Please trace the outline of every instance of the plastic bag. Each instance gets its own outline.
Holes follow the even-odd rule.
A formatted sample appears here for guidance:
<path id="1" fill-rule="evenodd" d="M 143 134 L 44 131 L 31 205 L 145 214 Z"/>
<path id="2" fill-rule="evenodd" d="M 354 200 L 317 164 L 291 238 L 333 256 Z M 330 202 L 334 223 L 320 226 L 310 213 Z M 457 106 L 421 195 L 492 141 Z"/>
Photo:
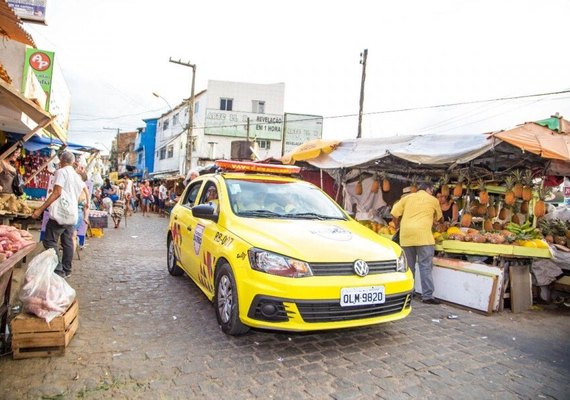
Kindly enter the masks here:
<path id="1" fill-rule="evenodd" d="M 61 277 L 53 272 L 58 264 L 58 258 L 54 249 L 48 249 L 36 256 L 30 263 L 25 275 L 24 284 L 20 293 L 20 300 L 22 301 L 24 311 L 34 314 L 49 323 L 54 318 L 63 314 L 75 299 L 76 293 L 74 289 Z"/>

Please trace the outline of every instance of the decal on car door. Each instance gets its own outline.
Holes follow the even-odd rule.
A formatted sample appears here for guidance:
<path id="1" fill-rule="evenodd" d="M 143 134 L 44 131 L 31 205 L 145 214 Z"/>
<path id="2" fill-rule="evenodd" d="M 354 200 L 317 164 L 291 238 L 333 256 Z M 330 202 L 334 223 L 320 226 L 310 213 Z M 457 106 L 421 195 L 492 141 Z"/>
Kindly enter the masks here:
<path id="1" fill-rule="evenodd" d="M 205 250 L 203 257 L 203 261 L 200 266 L 200 271 L 199 278 L 200 284 L 207 288 L 207 290 L 213 292 L 213 266 L 214 268 L 216 258 L 209 252 Z"/>
<path id="2" fill-rule="evenodd" d="M 202 242 L 203 235 L 205 227 L 204 225 L 197 225 L 194 232 L 193 243 L 194 250 L 196 255 L 199 255 L 200 250 Z"/>

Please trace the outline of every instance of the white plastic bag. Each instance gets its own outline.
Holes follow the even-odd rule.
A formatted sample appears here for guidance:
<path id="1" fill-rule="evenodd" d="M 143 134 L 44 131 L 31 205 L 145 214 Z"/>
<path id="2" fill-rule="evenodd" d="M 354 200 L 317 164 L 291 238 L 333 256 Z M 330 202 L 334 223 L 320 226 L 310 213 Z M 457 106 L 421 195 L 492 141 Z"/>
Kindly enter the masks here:
<path id="1" fill-rule="evenodd" d="M 77 206 L 78 202 L 76 197 L 71 193 L 64 189 L 62 189 L 61 194 L 50 206 L 49 211 L 50 217 L 54 219 L 61 225 L 76 225 L 78 218 L 78 208 Z"/>
<path id="2" fill-rule="evenodd" d="M 22 301 L 24 311 L 34 314 L 49 323 L 54 318 L 63 314 L 75 299 L 76 293 L 74 289 L 61 277 L 53 272 L 58 264 L 58 258 L 54 249 L 48 249 L 36 256 L 30 263 L 25 275 L 24 284 L 20 293 L 20 300 Z"/>

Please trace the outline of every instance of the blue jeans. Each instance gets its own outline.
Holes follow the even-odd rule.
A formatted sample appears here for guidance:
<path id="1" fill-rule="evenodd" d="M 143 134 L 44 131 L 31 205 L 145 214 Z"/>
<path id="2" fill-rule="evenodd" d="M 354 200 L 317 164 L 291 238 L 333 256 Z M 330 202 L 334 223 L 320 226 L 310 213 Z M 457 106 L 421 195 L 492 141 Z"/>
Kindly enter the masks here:
<path id="1" fill-rule="evenodd" d="M 422 300 L 433 299 L 434 286 L 432 273 L 433 265 L 433 259 L 435 251 L 433 245 L 426 245 L 424 246 L 412 246 L 402 247 L 405 253 L 407 259 L 408 265 L 412 271 L 415 280 L 415 268 L 416 260 L 419 265 L 419 269 L 422 291 Z"/>

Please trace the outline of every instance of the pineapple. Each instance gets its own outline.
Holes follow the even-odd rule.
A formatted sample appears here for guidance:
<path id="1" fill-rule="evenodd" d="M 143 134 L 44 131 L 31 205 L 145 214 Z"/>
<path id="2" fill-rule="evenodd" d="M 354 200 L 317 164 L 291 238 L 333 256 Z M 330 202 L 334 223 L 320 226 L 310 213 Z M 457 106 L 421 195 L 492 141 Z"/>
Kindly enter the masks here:
<path id="1" fill-rule="evenodd" d="M 496 217 L 497 215 L 497 211 L 494 200 L 491 196 L 489 200 L 491 202 L 487 208 L 487 217 L 490 219 L 492 219 Z"/>
<path id="2" fill-rule="evenodd" d="M 465 206 L 463 210 L 462 216 L 460 221 L 460 225 L 463 227 L 468 227 L 471 225 L 472 219 L 472 215 L 470 209 L 470 203 L 468 199 L 465 203 Z"/>
<path id="3" fill-rule="evenodd" d="M 523 200 L 520 207 L 520 212 L 523 214 L 528 214 L 529 210 L 529 201 Z M 524 195 L 524 192 L 523 193 Z"/>
<path id="4" fill-rule="evenodd" d="M 534 216 L 537 218 L 543 217 L 546 213 L 546 208 L 545 199 L 548 194 L 549 194 L 550 190 L 550 189 L 542 187 L 538 191 L 539 200 L 535 203 L 534 210 Z"/>
<path id="5" fill-rule="evenodd" d="M 380 176 L 382 180 L 382 191 L 385 192 L 389 192 L 390 190 L 390 182 L 387 178 L 387 176 L 385 172 L 382 172 Z"/>
<path id="6" fill-rule="evenodd" d="M 359 175 L 358 181 L 355 187 L 355 194 L 357 195 L 361 195 L 363 191 L 362 184 L 362 175 Z"/>
<path id="7" fill-rule="evenodd" d="M 524 174 L 522 179 L 523 183 L 522 196 L 523 201 L 529 202 L 528 201 L 532 200 L 533 195 L 532 190 L 533 175 L 531 170 L 526 170 Z"/>
<path id="8" fill-rule="evenodd" d="M 512 176 L 506 176 L 505 181 L 506 191 L 504 195 L 505 199 L 505 204 L 511 206 L 514 204 L 516 199 L 515 194 L 513 190 L 514 184 L 515 184 L 514 179 Z"/>
<path id="9" fill-rule="evenodd" d="M 449 180 L 449 176 L 448 174 L 444 174 L 441 181 L 441 194 L 445 197 L 447 198 L 450 194 L 450 189 L 448 184 Z"/>
<path id="10" fill-rule="evenodd" d="M 522 175 L 521 171 L 517 169 L 513 173 L 513 181 L 514 179 L 513 191 L 515 198 L 522 198 L 523 185 L 522 182 Z"/>
<path id="11" fill-rule="evenodd" d="M 489 202 L 489 195 L 487 191 L 485 183 L 483 179 L 479 179 L 478 181 L 479 187 L 479 200 L 480 204 L 487 205 Z"/>
<path id="12" fill-rule="evenodd" d="M 374 193 L 378 193 L 379 189 L 379 186 L 378 175 L 376 172 L 373 177 L 373 181 L 371 187 L 371 192 Z"/>
<path id="13" fill-rule="evenodd" d="M 453 195 L 454 197 L 458 198 L 462 196 L 463 192 L 463 181 L 465 180 L 465 176 L 461 173 L 460 173 L 456 184 L 454 188 Z"/>

